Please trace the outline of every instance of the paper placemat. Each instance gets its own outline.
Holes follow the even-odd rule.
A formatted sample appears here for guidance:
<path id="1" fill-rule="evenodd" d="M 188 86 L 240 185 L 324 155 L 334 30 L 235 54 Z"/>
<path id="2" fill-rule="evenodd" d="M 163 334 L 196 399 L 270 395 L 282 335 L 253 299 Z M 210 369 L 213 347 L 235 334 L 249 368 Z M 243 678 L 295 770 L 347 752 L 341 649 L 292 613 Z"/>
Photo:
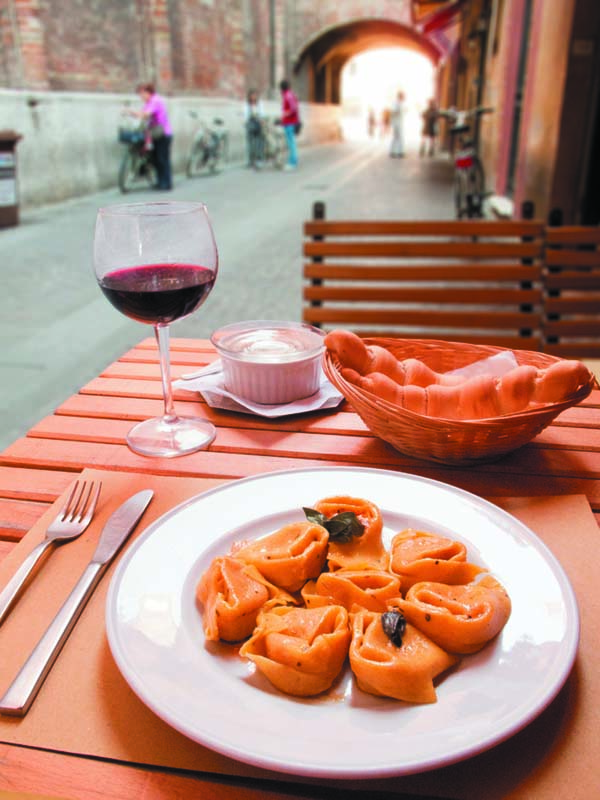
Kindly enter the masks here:
<path id="1" fill-rule="evenodd" d="M 554 498 L 529 498 L 493 500 L 536 531 L 562 562 L 577 592 L 582 622 L 582 638 L 575 670 L 557 699 L 528 728 L 487 753 L 452 766 L 419 775 L 368 781 L 315 781 L 321 784 L 473 799 L 518 798 L 556 798 L 569 781 L 569 796 L 588 800 L 597 789 L 593 773 L 600 761 L 600 747 L 596 733 L 600 719 L 600 673 L 594 660 L 600 633 L 596 596 L 599 531 L 585 496 Z M 0 716 L 0 741 L 22 745 L 143 764 L 221 774 L 303 782 L 310 780 L 258 769 L 214 753 L 173 730 L 152 713 L 129 688 L 112 659 L 104 631 L 104 606 L 113 564 L 92 597 L 26 718 L 20 719 Z M 79 539 L 52 552 L 0 630 L 0 692 L 4 692 L 16 672 L 81 573 L 93 550 L 105 520 L 126 497 L 144 488 L 155 489 L 155 496 L 133 538 L 140 535 L 146 526 L 174 506 L 222 481 L 165 477 L 85 470 L 83 477 L 100 477 L 103 481 L 102 499 L 93 524 Z M 59 500 L 0 565 L 0 585 L 4 584 L 25 555 L 42 537 L 59 504 Z"/>

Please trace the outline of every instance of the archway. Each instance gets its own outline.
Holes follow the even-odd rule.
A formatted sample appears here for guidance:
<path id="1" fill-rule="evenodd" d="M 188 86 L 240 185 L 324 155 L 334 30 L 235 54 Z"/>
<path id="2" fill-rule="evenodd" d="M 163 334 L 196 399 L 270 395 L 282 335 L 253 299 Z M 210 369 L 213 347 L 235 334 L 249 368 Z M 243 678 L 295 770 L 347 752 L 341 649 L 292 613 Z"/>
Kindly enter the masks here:
<path id="1" fill-rule="evenodd" d="M 419 52 L 436 65 L 441 57 L 441 51 L 429 40 L 415 30 L 390 20 L 372 19 L 360 19 L 324 30 L 304 46 L 294 62 L 295 82 L 303 98 L 316 103 L 339 103 L 341 99 L 341 77 L 343 68 L 350 59 L 358 54 L 368 50 L 388 48 L 402 48 Z"/>

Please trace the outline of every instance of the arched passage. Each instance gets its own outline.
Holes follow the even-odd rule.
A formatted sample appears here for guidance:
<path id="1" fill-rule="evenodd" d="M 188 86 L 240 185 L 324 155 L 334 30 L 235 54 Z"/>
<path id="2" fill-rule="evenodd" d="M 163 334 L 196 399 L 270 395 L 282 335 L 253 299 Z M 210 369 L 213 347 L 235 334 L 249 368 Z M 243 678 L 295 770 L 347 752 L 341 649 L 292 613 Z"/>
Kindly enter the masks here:
<path id="1" fill-rule="evenodd" d="M 436 65 L 442 55 L 433 43 L 419 33 L 401 24 L 392 21 L 376 19 L 362 19 L 330 28 L 320 33 L 304 46 L 294 62 L 294 74 L 302 95 L 307 100 L 317 103 L 340 103 L 340 86 L 342 69 L 349 59 L 358 54 L 367 50 L 394 47 L 413 49 L 423 54 Z"/>

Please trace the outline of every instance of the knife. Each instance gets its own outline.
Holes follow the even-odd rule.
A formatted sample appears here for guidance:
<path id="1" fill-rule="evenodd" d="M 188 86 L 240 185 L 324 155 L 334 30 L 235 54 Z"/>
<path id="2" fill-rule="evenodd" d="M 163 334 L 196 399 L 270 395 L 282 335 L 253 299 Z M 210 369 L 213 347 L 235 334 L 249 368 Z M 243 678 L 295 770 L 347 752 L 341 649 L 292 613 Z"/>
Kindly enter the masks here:
<path id="1" fill-rule="evenodd" d="M 0 713 L 15 716 L 23 716 L 27 713 L 41 686 L 106 568 L 137 524 L 153 496 L 153 490 L 143 490 L 127 500 L 111 515 L 104 527 L 94 555 L 71 592 L 0 701 Z"/>

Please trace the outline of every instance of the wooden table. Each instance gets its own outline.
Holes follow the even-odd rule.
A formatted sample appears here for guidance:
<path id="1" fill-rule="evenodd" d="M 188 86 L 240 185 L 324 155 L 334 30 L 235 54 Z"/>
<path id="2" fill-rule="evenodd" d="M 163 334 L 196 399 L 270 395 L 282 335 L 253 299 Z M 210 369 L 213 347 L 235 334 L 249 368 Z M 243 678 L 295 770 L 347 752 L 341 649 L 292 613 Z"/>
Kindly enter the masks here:
<path id="1" fill-rule="evenodd" d="M 163 412 L 157 353 L 154 339 L 146 339 L 106 369 L 0 455 L 0 559 L 5 557 L 84 467 L 160 475 L 231 479 L 277 470 L 322 465 L 361 465 L 413 473 L 447 482 L 484 497 L 585 495 L 600 525 L 600 391 L 596 390 L 579 406 L 565 412 L 531 444 L 493 464 L 464 469 L 423 462 L 404 456 L 371 435 L 359 417 L 345 404 L 333 411 L 317 412 L 272 421 L 210 409 L 195 393 L 176 391 L 176 408 L 180 413 L 206 416 L 218 426 L 218 436 L 209 450 L 176 459 L 148 459 L 130 452 L 124 438 L 132 423 Z M 64 797 L 160 797 L 264 797 L 264 787 L 250 781 L 220 780 L 163 770 L 153 770 L 0 743 L 0 789 Z M 172 378 L 211 362 L 216 356 L 208 341 L 175 339 L 171 343 Z M 270 786 L 271 797 L 325 796 L 318 788 Z M 336 789 L 326 795 L 337 797 Z"/>

